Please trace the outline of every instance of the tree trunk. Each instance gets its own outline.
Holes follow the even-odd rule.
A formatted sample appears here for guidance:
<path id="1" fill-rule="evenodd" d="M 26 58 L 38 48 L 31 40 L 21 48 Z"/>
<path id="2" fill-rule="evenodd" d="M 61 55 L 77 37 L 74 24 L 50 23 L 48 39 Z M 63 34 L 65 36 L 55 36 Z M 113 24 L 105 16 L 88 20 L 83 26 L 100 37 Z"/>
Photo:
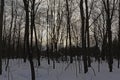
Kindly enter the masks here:
<path id="1" fill-rule="evenodd" d="M 3 23 L 3 18 L 4 6 L 4 0 L 0 0 L 0 76 L 2 73 L 2 35 Z"/>
<path id="2" fill-rule="evenodd" d="M 119 2 L 119 25 L 118 38 L 118 54 L 117 52 L 118 56 L 118 67 L 119 69 L 120 61 L 120 57 L 119 59 L 120 55 L 120 50 L 119 52 L 120 48 L 120 0 Z"/>
<path id="3" fill-rule="evenodd" d="M 84 73 L 87 73 L 88 71 L 88 67 L 87 60 L 88 62 L 86 52 L 85 53 L 86 48 L 86 41 L 85 28 L 85 22 L 84 11 L 83 4 L 83 0 L 80 0 L 80 8 L 81 22 L 81 32 L 82 44 L 82 48 L 83 52 L 81 53 L 83 53 L 83 57 L 84 67 Z"/>
<path id="4" fill-rule="evenodd" d="M 29 1 L 27 0 L 23 0 L 25 8 L 26 15 L 25 19 L 26 17 L 25 30 L 25 42 L 26 54 L 28 54 L 28 59 L 30 63 L 31 71 L 31 79 L 34 80 L 35 80 L 35 73 L 33 60 L 33 56 L 31 51 L 30 51 L 29 38 Z"/>
<path id="5" fill-rule="evenodd" d="M 72 43 L 71 42 L 71 28 L 70 23 L 71 25 L 70 14 L 69 6 L 69 2 L 70 1 L 66 0 L 66 5 L 67 17 L 67 28 L 69 41 L 69 49 L 70 59 L 70 63 L 74 62 L 73 61 L 73 54 L 71 50 Z"/>
<path id="6" fill-rule="evenodd" d="M 47 28 L 47 46 L 46 44 L 47 51 L 46 49 L 47 52 L 48 64 L 50 64 L 50 60 L 49 47 L 49 34 L 48 36 L 49 32 L 49 27 L 48 29 L 49 25 L 49 18 L 48 20 L 49 12 L 49 7 L 47 10 L 47 25 L 48 23 Z"/>
<path id="7" fill-rule="evenodd" d="M 88 66 L 90 67 L 91 66 L 90 53 L 89 52 L 90 44 L 89 31 L 89 21 L 88 8 L 88 0 L 85 0 L 86 12 L 86 32 L 87 44 L 87 49 L 88 49 L 86 53 L 88 55 L 86 55 L 88 58 Z"/>

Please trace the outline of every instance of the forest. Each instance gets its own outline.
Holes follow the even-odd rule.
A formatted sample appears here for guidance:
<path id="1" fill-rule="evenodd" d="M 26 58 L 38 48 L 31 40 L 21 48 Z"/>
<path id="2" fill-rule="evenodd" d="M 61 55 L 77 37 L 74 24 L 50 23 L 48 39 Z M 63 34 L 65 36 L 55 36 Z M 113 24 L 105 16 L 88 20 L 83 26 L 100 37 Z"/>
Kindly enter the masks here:
<path id="1" fill-rule="evenodd" d="M 100 71 L 100 65 L 102 62 L 106 62 L 108 66 L 109 72 L 114 72 L 113 68 L 114 64 L 114 59 L 117 65 L 116 68 L 120 68 L 120 0 L 0 0 L 0 75 L 2 75 L 3 69 L 5 66 L 5 70 L 7 71 L 10 64 L 10 60 L 13 59 L 22 59 L 23 63 L 29 62 L 30 66 L 31 76 L 31 80 L 36 80 L 35 73 L 35 64 L 34 60 L 36 60 L 37 61 L 37 65 L 39 68 L 42 64 L 42 60 L 45 59 L 48 65 L 52 64 L 52 68 L 55 69 L 57 65 L 55 64 L 64 62 L 68 63 L 66 70 L 69 65 L 69 64 L 73 64 L 74 62 L 78 61 L 79 64 L 77 66 L 79 67 L 81 63 L 79 62 L 82 61 L 83 63 L 83 71 L 85 75 L 88 72 L 90 67 L 92 68 L 91 64 L 96 61 L 98 65 L 98 71 Z M 3 66 L 3 62 L 4 60 L 6 64 Z"/>

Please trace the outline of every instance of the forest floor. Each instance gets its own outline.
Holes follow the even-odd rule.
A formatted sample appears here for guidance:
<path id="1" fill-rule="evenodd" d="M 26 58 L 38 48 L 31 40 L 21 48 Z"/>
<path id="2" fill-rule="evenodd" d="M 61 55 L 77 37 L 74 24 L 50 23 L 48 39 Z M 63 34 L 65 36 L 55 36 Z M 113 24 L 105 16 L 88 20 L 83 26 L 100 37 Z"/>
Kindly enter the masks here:
<path id="1" fill-rule="evenodd" d="M 78 65 L 78 61 L 74 62 L 75 63 L 70 64 L 66 62 L 64 62 L 56 63 L 56 68 L 54 69 L 53 70 L 52 63 L 51 61 L 51 65 L 49 65 L 47 64 L 47 60 L 43 59 L 42 58 L 41 65 L 40 67 L 37 66 L 37 62 L 35 59 L 34 62 L 36 76 L 36 80 L 120 80 L 120 69 L 117 68 L 117 61 L 114 60 L 113 68 L 113 72 L 109 72 L 108 65 L 106 62 L 101 62 L 100 67 L 100 72 L 98 72 L 98 62 L 93 62 L 92 64 L 92 68 L 89 68 L 89 69 L 88 73 L 84 74 L 83 69 L 83 63 L 81 60 L 80 65 L 79 67 Z M 30 68 L 28 60 L 25 64 L 22 59 L 11 59 L 9 62 L 9 67 L 8 67 L 6 72 L 5 70 L 6 64 L 5 62 L 7 61 L 3 60 L 3 73 L 4 74 L 0 75 L 0 80 L 31 80 Z"/>

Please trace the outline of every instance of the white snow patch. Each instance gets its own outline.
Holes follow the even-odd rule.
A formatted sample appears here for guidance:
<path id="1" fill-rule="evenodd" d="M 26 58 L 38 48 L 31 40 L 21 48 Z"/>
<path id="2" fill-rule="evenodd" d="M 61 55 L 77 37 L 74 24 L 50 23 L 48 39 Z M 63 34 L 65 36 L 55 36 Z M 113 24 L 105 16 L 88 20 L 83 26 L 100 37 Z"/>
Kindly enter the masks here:
<path id="1" fill-rule="evenodd" d="M 34 61 L 36 77 L 36 80 L 120 80 L 120 75 L 119 77 L 120 71 L 120 69 L 117 68 L 117 64 L 116 62 L 118 61 L 113 61 L 115 62 L 113 68 L 113 72 L 109 72 L 108 65 L 107 63 L 103 62 L 100 64 L 100 72 L 98 72 L 98 62 L 93 62 L 92 64 L 92 68 L 89 68 L 89 69 L 88 73 L 84 74 L 83 69 L 83 62 L 80 62 L 80 67 L 78 66 L 78 62 L 75 62 L 71 64 L 64 62 L 56 63 L 56 68 L 54 69 L 53 70 L 52 63 L 51 61 L 51 65 L 49 65 L 47 64 L 47 60 L 43 59 L 42 58 L 41 65 L 40 67 L 37 66 L 37 62 L 35 59 Z M 0 80 L 31 80 L 31 76 L 29 62 L 24 63 L 22 59 L 18 59 L 16 60 L 10 60 L 9 65 L 9 67 L 7 71 L 5 71 L 5 68 L 6 64 L 4 59 L 3 61 L 3 73 L 4 74 L 0 75 Z"/>

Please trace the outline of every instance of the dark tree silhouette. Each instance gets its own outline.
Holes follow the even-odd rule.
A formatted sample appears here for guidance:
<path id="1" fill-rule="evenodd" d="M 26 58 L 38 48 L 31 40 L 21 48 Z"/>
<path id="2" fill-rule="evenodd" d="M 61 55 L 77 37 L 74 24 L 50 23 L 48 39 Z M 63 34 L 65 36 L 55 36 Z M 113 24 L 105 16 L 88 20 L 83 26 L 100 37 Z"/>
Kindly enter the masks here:
<path id="1" fill-rule="evenodd" d="M 107 60 L 108 58 L 109 71 L 112 72 L 113 60 L 113 55 L 111 51 L 112 49 L 112 33 L 111 29 L 112 21 L 114 15 L 115 9 L 116 5 L 115 7 L 116 3 L 116 0 L 111 0 L 113 1 L 108 0 L 104 1 L 105 0 L 102 0 L 104 8 L 105 8 L 106 18 L 106 38 L 108 39 L 107 46 L 107 52 L 108 56 Z M 110 3 L 111 1 L 112 3 L 111 5 Z M 110 6 L 112 5 L 112 9 Z"/>
<path id="2" fill-rule="evenodd" d="M 28 59 L 30 63 L 31 71 L 31 79 L 34 80 L 35 80 L 35 72 L 34 68 L 33 57 L 32 53 L 30 49 L 29 38 L 29 28 L 30 30 L 29 23 L 29 0 L 23 0 L 26 14 L 25 19 L 26 17 L 25 28 L 25 34 L 24 39 L 25 43 L 24 43 L 26 51 L 26 52 L 24 53 L 28 55 Z"/>
<path id="3" fill-rule="evenodd" d="M 118 55 L 118 67 L 119 69 L 120 61 L 120 50 L 119 52 L 120 46 L 120 0 L 119 3 L 118 8 L 119 6 L 118 10 L 119 16 L 119 20 L 118 21 L 119 25 L 118 28 L 119 26 L 118 35 L 118 52 L 119 50 Z"/>
<path id="4" fill-rule="evenodd" d="M 4 0 L 0 0 L 0 76 L 2 73 L 2 36 L 3 24 L 3 18 L 4 6 Z"/>
<path id="5" fill-rule="evenodd" d="M 81 21 L 81 33 L 82 45 L 83 53 L 82 51 L 83 55 L 84 68 L 84 72 L 87 73 L 88 71 L 88 67 L 87 60 L 88 62 L 87 57 L 87 53 L 85 52 L 86 48 L 86 35 L 85 31 L 86 33 L 85 29 L 86 31 L 85 24 L 85 14 L 84 16 L 85 13 L 83 5 L 83 0 L 80 0 L 80 7 L 79 5 L 80 9 Z"/>
<path id="6" fill-rule="evenodd" d="M 67 33 L 69 40 L 69 50 L 70 54 L 69 52 L 70 56 L 70 63 L 74 62 L 73 61 L 72 54 L 70 50 L 71 50 L 72 43 L 71 40 L 71 24 L 70 26 L 71 22 L 70 18 L 71 19 L 70 17 L 70 13 L 69 2 L 70 1 L 66 0 L 66 10 L 67 16 L 66 14 L 67 18 Z"/>

